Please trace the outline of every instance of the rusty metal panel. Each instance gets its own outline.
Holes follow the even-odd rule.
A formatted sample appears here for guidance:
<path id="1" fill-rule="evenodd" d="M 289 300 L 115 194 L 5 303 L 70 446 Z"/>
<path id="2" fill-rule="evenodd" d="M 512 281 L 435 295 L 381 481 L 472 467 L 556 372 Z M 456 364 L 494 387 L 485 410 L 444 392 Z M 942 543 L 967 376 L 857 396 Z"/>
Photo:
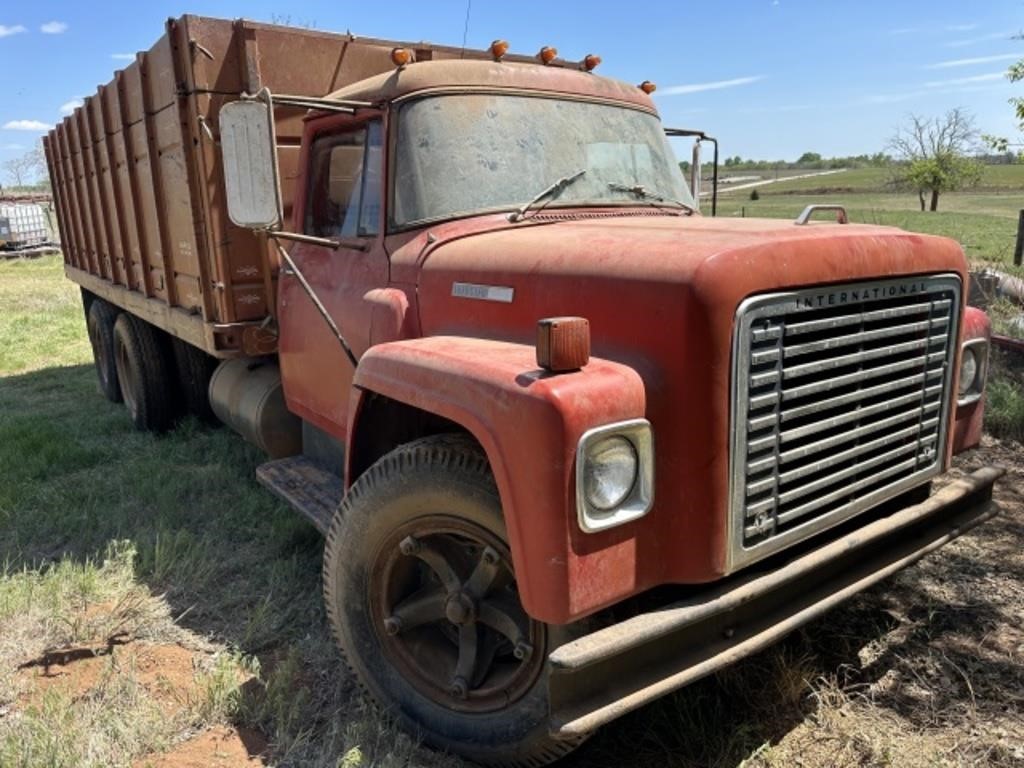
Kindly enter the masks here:
<path id="1" fill-rule="evenodd" d="M 140 167 L 148 165 L 144 131 L 136 131 L 133 126 L 141 125 L 142 113 L 141 88 L 141 77 L 138 62 L 115 74 L 115 81 L 118 98 L 119 119 L 125 154 L 124 172 L 127 177 L 132 218 L 125 220 L 131 231 L 129 239 L 137 242 L 138 252 L 131 255 L 138 260 L 133 263 L 133 271 L 137 273 L 144 294 L 148 297 L 155 295 L 154 281 L 150 264 L 153 249 L 149 238 L 147 212 L 145 205 L 145 183 L 140 178 Z M 141 151 L 136 134 L 141 132 Z M 137 112 L 138 120 L 132 119 Z"/>
<path id="2" fill-rule="evenodd" d="M 100 88 L 104 132 L 107 151 L 107 161 L 114 202 L 114 214 L 117 220 L 121 261 L 125 284 L 132 289 L 141 289 L 140 253 L 133 197 L 128 170 L 128 157 L 120 116 L 119 89 L 116 82 Z"/>
<path id="3" fill-rule="evenodd" d="M 81 269 L 87 269 L 88 265 L 87 249 L 84 240 L 77 203 L 77 193 L 75 185 L 73 168 L 68 143 L 67 128 L 68 120 L 65 119 L 55 127 L 55 139 L 59 156 L 60 178 L 59 183 L 64 191 L 63 206 L 67 220 L 64 233 L 70 238 L 70 247 L 64 251 L 71 254 L 72 262 Z"/>
<path id="4" fill-rule="evenodd" d="M 93 141 L 88 114 L 91 108 L 92 97 L 87 97 L 83 107 L 75 111 L 79 138 L 79 150 L 85 176 L 86 197 L 85 202 L 89 210 L 89 218 L 93 233 L 93 240 L 101 274 L 108 280 L 114 281 L 112 262 L 109 251 L 103 219 L 102 204 L 93 149 Z"/>
<path id="5" fill-rule="evenodd" d="M 77 207 L 77 217 L 82 230 L 90 271 L 98 275 L 102 275 L 92 222 L 91 208 L 89 207 L 87 178 L 84 166 L 84 160 L 81 150 L 82 142 L 80 138 L 78 117 L 81 110 L 77 110 L 66 121 L 68 132 L 68 145 L 70 152 L 70 161 L 72 165 Z"/>
<path id="6" fill-rule="evenodd" d="M 56 144 L 56 133 L 52 129 L 49 134 L 43 138 L 43 146 L 49 175 L 52 180 L 52 188 L 56 209 L 59 235 L 62 245 L 63 258 L 66 264 L 74 264 L 71 252 L 73 245 L 65 234 L 65 227 L 68 220 L 64 206 L 66 194 L 63 184 L 62 173 L 58 148 Z"/>
<path id="7" fill-rule="evenodd" d="M 142 267 L 151 286 L 152 295 L 166 301 L 168 296 L 165 277 L 163 247 L 159 225 L 160 210 L 156 200 L 150 149 L 145 122 L 141 121 L 133 124 L 127 129 L 134 155 L 132 167 L 136 181 L 135 205 L 140 226 L 140 244 L 144 244 L 142 255 Z"/>
<path id="8" fill-rule="evenodd" d="M 199 311 L 202 307 L 198 250 L 192 213 L 192 191 L 189 184 L 185 155 L 182 143 L 181 126 L 177 109 L 172 106 L 146 118 L 151 130 L 151 149 L 155 148 L 157 168 L 155 176 L 157 199 L 161 201 L 161 225 L 165 232 L 165 263 L 171 268 L 175 286 L 176 303 L 189 311 Z"/>
<path id="9" fill-rule="evenodd" d="M 128 286 L 127 271 L 122 244 L 119 217 L 120 206 L 115 195 L 113 173 L 111 166 L 111 153 L 103 116 L 103 85 L 96 94 L 88 103 L 89 126 L 93 141 L 92 152 L 99 193 L 98 201 L 100 205 L 102 222 L 108 257 L 111 265 L 111 276 L 114 283 Z"/>

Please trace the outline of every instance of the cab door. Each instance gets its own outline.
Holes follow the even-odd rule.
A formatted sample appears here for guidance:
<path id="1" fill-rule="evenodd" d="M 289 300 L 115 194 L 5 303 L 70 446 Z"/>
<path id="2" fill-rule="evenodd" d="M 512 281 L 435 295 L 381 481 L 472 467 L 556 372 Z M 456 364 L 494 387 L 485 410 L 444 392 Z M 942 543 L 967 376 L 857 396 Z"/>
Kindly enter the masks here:
<path id="1" fill-rule="evenodd" d="M 290 248 L 290 256 L 336 324 L 358 360 L 369 346 L 372 308 L 363 298 L 370 290 L 388 285 L 388 259 L 383 243 L 383 126 L 379 114 L 369 118 L 335 117 L 320 121 L 307 144 L 295 215 L 295 227 L 305 234 L 340 242 L 340 247 L 295 242 Z M 285 396 L 290 411 L 340 439 L 346 434 L 348 398 L 354 369 L 344 350 L 293 272 L 283 264 L 278 282 L 279 354 Z"/>

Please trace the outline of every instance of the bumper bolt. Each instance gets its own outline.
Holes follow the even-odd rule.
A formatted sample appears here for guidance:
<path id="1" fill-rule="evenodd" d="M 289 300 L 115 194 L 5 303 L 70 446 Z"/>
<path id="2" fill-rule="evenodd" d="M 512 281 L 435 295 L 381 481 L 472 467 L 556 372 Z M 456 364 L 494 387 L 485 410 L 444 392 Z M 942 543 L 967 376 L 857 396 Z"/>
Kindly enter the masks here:
<path id="1" fill-rule="evenodd" d="M 454 678 L 449 689 L 450 694 L 455 698 L 464 699 L 468 696 L 468 686 L 467 682 L 463 677 L 459 676 L 459 677 Z"/>
<path id="2" fill-rule="evenodd" d="M 513 656 L 518 660 L 524 661 L 529 659 L 533 652 L 533 647 L 528 643 L 521 641 L 515 645 L 513 652 Z"/>
<path id="3" fill-rule="evenodd" d="M 416 554 L 420 548 L 420 543 L 414 536 L 408 536 L 399 543 L 400 552 L 404 555 L 410 556 Z"/>

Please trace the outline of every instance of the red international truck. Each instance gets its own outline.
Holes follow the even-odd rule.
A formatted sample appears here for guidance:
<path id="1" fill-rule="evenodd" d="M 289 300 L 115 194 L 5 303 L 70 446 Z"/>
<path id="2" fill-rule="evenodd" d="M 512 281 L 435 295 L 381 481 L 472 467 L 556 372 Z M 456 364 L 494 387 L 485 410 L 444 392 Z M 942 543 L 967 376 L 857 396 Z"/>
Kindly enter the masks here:
<path id="1" fill-rule="evenodd" d="M 431 743 L 488 764 L 535 766 L 564 755 L 604 723 L 759 649 L 997 513 L 990 494 L 999 470 L 986 468 L 951 482 L 943 477 L 952 457 L 980 440 L 989 326 L 984 314 L 965 306 L 967 267 L 961 247 L 947 239 L 839 221 L 722 219 L 700 214 L 695 179 L 687 186 L 650 97 L 651 84 L 632 85 L 596 75 L 597 56 L 567 62 L 550 47 L 531 57 L 510 55 L 503 41 L 479 51 L 187 16 L 168 22 L 165 35 L 50 133 L 45 142 L 69 279 L 80 284 L 102 392 L 125 405 L 139 429 L 165 430 L 184 412 L 222 421 L 268 454 L 256 476 L 326 533 L 323 596 L 345 663 L 398 722 Z"/>

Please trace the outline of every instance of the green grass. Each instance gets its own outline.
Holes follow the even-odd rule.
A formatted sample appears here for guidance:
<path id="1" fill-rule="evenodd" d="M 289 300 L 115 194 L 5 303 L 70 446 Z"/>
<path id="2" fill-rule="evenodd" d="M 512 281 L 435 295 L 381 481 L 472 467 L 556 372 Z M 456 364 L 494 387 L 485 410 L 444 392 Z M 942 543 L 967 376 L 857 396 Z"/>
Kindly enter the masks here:
<path id="1" fill-rule="evenodd" d="M 0 375 L 52 366 L 56 360 L 64 366 L 91 361 L 90 347 L 84 331 L 84 319 L 78 287 L 69 281 L 60 279 L 63 273 L 62 263 L 54 256 L 37 259 L 16 259 L 2 262 L 0 274 L 0 340 Z"/>
<path id="2" fill-rule="evenodd" d="M 1011 269 L 1019 212 L 1024 206 L 1024 165 L 986 166 L 981 184 L 975 189 L 941 195 L 938 212 L 920 212 L 916 194 L 894 192 L 890 184 L 891 172 L 884 168 L 858 168 L 814 178 L 788 180 L 757 187 L 759 200 L 750 200 L 751 189 L 731 191 L 725 186 L 719 200 L 719 215 L 776 218 L 795 218 L 808 204 L 844 204 L 852 221 L 898 227 L 906 230 L 950 237 L 961 243 L 969 259 L 976 264 L 991 264 Z M 829 213 L 818 214 L 821 220 L 828 220 Z"/>

